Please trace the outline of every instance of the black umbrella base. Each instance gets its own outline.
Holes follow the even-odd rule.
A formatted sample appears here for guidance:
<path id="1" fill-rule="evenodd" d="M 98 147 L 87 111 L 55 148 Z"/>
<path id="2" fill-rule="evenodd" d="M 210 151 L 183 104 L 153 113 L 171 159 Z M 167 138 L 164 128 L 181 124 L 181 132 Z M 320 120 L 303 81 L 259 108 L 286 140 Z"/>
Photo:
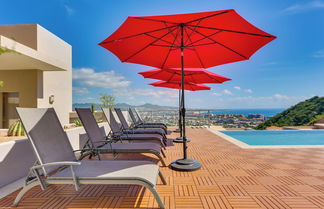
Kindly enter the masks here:
<path id="1" fill-rule="evenodd" d="M 182 171 L 193 171 L 197 170 L 201 168 L 201 163 L 198 161 L 190 158 L 184 159 L 183 158 L 172 162 L 170 165 L 173 170 Z"/>
<path id="2" fill-rule="evenodd" d="M 176 129 L 172 132 L 179 133 L 180 133 L 180 129 Z"/>
<path id="3" fill-rule="evenodd" d="M 173 142 L 178 143 L 183 143 L 183 138 L 182 137 L 178 137 L 174 139 L 173 138 Z M 187 142 L 190 142 L 191 140 L 187 138 L 187 140 L 186 138 Z"/>

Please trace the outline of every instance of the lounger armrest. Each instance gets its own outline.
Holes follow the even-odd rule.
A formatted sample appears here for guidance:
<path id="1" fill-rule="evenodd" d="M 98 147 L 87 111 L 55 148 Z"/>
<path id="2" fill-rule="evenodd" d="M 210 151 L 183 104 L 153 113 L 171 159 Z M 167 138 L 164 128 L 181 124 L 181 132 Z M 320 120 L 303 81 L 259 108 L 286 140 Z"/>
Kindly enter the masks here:
<path id="1" fill-rule="evenodd" d="M 81 165 L 81 162 L 69 161 L 64 161 L 60 162 L 56 162 L 48 163 L 40 165 L 33 166 L 32 169 L 36 169 L 52 166 L 74 166 Z"/>

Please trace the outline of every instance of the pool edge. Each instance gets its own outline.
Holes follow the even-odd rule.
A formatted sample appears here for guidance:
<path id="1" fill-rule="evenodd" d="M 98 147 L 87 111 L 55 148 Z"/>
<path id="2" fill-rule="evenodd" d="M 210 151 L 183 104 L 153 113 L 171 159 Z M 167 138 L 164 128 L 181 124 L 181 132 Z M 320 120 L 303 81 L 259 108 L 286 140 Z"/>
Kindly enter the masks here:
<path id="1" fill-rule="evenodd" d="M 243 149 L 287 149 L 308 148 L 319 149 L 324 148 L 324 145 L 249 145 L 232 137 L 220 132 L 216 130 L 211 128 L 207 128 L 207 130 L 214 134 L 239 147 Z"/>

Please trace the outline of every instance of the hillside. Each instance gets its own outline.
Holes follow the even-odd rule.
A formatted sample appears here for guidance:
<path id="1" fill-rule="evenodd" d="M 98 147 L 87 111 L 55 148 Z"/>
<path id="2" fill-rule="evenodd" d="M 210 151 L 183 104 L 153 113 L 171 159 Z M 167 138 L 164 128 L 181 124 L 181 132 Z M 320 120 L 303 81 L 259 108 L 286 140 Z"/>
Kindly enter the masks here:
<path id="1" fill-rule="evenodd" d="M 256 129 L 264 129 L 270 126 L 280 126 L 278 127 L 287 126 L 299 126 L 308 125 L 316 119 L 317 119 L 321 118 L 319 117 L 324 114 L 324 97 L 320 97 L 316 96 L 309 99 L 299 103 L 278 114 L 270 119 L 261 124 L 256 127 Z"/>
<path id="2" fill-rule="evenodd" d="M 126 103 L 118 103 L 117 102 L 116 107 L 123 109 L 133 108 L 144 109 L 154 110 L 163 109 L 178 109 L 178 107 L 164 106 L 156 105 L 148 103 L 141 105 L 136 106 L 134 105 L 130 105 Z M 92 104 L 93 103 L 74 103 L 73 105 L 73 109 L 76 108 L 90 108 Z M 95 110 L 99 110 L 101 109 L 99 104 L 94 104 L 95 106 Z"/>

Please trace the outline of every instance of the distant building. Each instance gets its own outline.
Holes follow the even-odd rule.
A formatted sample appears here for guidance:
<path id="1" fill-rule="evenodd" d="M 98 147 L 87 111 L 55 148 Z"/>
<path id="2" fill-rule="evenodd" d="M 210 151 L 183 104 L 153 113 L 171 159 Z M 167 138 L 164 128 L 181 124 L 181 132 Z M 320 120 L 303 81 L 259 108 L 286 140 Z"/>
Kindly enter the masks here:
<path id="1" fill-rule="evenodd" d="M 261 114 L 249 114 L 248 117 L 250 119 L 258 119 L 265 120 L 265 116 Z"/>
<path id="2" fill-rule="evenodd" d="M 6 128 L 18 118 L 15 109 L 17 106 L 22 107 L 36 107 L 41 108 L 54 107 L 58 114 L 61 123 L 65 124 L 69 122 L 69 113 L 72 109 L 72 47 L 62 40 L 39 25 L 35 24 L 24 24 L 20 25 L 0 25 L 0 47 L 9 49 L 11 52 L 4 53 L 0 55 L 0 80 L 3 81 L 3 85 L 0 89 L 0 128 Z"/>

